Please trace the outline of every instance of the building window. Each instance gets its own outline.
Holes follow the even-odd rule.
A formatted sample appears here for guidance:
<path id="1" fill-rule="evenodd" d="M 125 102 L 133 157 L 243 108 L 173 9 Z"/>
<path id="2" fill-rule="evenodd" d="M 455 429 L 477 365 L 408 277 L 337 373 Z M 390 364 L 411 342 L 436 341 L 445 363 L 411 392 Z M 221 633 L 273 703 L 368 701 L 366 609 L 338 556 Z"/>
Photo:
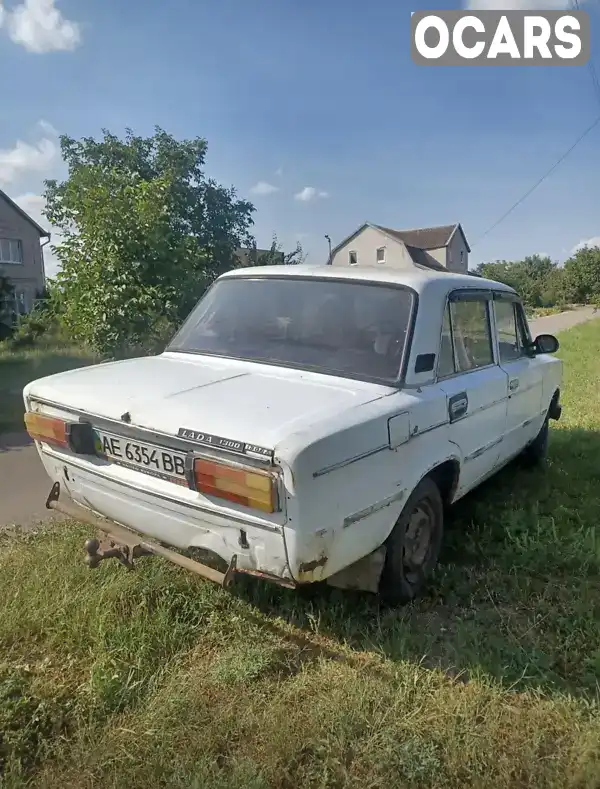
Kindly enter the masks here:
<path id="1" fill-rule="evenodd" d="M 349 265 L 357 265 L 358 260 L 357 257 L 357 252 L 355 251 L 350 251 L 349 254 Z"/>
<path id="2" fill-rule="evenodd" d="M 22 245 L 20 240 L 0 238 L 0 263 L 17 264 L 23 264 Z"/>
<path id="3" fill-rule="evenodd" d="M 385 247 L 381 247 L 376 250 L 376 262 L 379 264 L 385 263 Z"/>

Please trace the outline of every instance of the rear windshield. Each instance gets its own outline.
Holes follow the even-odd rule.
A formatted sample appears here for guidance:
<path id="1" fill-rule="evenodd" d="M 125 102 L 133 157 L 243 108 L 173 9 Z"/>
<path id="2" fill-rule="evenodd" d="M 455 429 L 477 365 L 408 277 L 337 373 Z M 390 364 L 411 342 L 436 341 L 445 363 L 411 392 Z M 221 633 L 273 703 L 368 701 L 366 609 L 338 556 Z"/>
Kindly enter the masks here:
<path id="1" fill-rule="evenodd" d="M 199 302 L 167 349 L 171 351 L 213 355 L 312 370 L 323 373 L 390 383 L 398 378 L 405 349 L 414 296 L 407 288 L 358 282 L 310 278 L 269 277 L 265 278 L 234 278 L 218 281 Z"/>

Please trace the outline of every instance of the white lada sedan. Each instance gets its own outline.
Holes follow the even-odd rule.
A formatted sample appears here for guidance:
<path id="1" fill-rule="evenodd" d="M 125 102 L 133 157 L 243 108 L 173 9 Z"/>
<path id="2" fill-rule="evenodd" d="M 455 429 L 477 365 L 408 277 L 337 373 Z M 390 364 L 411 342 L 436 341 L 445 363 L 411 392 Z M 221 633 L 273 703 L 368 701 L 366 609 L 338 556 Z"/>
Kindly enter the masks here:
<path id="1" fill-rule="evenodd" d="M 112 556 L 127 566 L 144 553 L 160 554 L 225 586 L 240 572 L 292 587 L 317 582 L 377 592 L 390 602 L 406 602 L 420 593 L 437 562 L 442 542 L 445 506 L 455 502 L 519 454 L 533 463 L 545 458 L 549 419 L 560 418 L 561 362 L 549 355 L 559 347 L 555 338 L 544 334 L 532 341 L 520 298 L 510 287 L 473 276 L 421 270 L 285 266 L 236 270 L 220 277 L 201 300 L 162 355 L 101 364 L 32 381 L 24 390 L 26 426 L 53 484 L 47 505 L 98 528 L 100 536 L 85 543 L 91 567 Z"/>

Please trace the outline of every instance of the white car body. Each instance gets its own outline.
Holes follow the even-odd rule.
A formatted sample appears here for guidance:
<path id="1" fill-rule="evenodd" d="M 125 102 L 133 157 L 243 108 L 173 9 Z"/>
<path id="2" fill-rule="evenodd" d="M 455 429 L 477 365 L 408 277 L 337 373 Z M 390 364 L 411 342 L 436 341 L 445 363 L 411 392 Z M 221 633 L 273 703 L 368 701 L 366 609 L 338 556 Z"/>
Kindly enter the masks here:
<path id="1" fill-rule="evenodd" d="M 121 437 L 121 452 L 127 440 L 253 467 L 271 469 L 278 475 L 279 511 L 267 513 L 197 492 L 185 486 L 96 456 L 78 454 L 37 440 L 38 453 L 52 482 L 58 482 L 76 503 L 138 533 L 178 549 L 202 548 L 229 562 L 236 556 L 237 569 L 291 585 L 337 579 L 384 546 L 409 496 L 424 477 L 434 472 L 442 485 L 445 503 L 455 502 L 520 453 L 539 434 L 553 402 L 557 405 L 562 363 L 548 354 L 522 355 L 500 365 L 495 313 L 499 298 L 519 303 L 514 291 L 499 283 L 467 275 L 355 267 L 343 271 L 329 267 L 272 266 L 231 272 L 220 278 L 294 278 L 329 279 L 405 287 L 416 295 L 399 380 L 393 385 L 259 362 L 169 351 L 157 356 L 101 364 L 32 381 L 24 390 L 26 410 L 67 420 L 89 419 L 96 429 Z M 487 302 L 493 342 L 493 362 L 488 365 L 442 377 L 436 375 L 446 303 L 464 293 Z"/>

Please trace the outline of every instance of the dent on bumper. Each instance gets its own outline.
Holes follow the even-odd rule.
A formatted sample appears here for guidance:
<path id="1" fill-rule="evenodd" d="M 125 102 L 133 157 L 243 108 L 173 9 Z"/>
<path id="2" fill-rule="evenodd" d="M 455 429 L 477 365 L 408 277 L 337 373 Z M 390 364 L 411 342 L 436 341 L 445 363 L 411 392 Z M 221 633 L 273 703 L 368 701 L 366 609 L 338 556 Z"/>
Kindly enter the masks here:
<path id="1" fill-rule="evenodd" d="M 175 500 L 166 500 L 154 497 L 149 493 L 87 471 L 47 452 L 41 452 L 41 459 L 51 479 L 58 483 L 74 502 L 116 524 L 125 526 L 140 535 L 181 550 L 200 549 L 221 558 L 227 565 L 236 557 L 236 571 L 261 576 L 284 583 L 294 582 L 289 570 L 282 529 L 277 527 L 263 529 L 251 523 L 229 520 L 224 515 L 208 513 L 197 508 L 181 505 Z"/>

